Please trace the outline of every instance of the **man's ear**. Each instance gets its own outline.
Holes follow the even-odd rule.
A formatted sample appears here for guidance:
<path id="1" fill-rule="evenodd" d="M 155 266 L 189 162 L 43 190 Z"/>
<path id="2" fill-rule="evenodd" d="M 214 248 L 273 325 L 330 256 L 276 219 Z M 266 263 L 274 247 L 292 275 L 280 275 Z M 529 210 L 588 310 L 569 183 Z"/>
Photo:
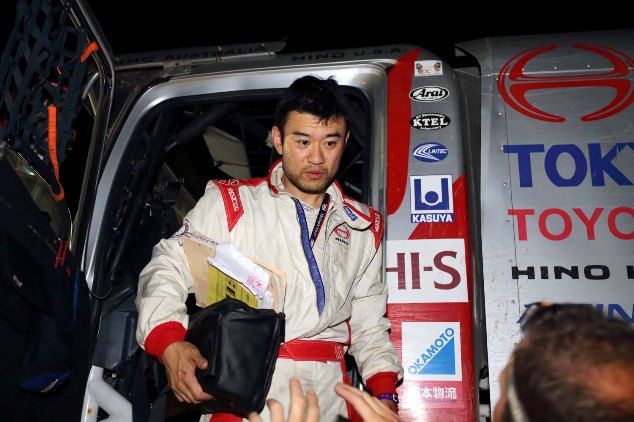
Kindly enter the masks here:
<path id="1" fill-rule="evenodd" d="M 282 135 L 279 128 L 277 126 L 273 126 L 271 132 L 272 137 L 273 145 L 279 155 L 282 155 Z"/>

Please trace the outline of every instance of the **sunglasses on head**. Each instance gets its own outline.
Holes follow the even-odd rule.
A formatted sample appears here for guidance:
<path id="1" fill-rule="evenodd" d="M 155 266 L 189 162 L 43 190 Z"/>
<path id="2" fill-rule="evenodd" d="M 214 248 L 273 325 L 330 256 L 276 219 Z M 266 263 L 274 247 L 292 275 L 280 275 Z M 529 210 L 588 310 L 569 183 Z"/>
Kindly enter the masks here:
<path id="1" fill-rule="evenodd" d="M 569 303 L 555 303 L 543 301 L 526 305 L 526 308 L 519 321 L 523 335 L 534 327 L 541 326 L 555 325 L 563 322 L 591 320 L 595 319 L 601 315 L 601 311 L 591 304 Z"/>
<path id="2" fill-rule="evenodd" d="M 594 321 L 602 317 L 601 311 L 595 306 L 590 304 L 568 303 L 555 303 L 542 301 L 526 305 L 526 308 L 519 321 L 522 332 L 525 336 L 530 330 L 549 330 L 549 327 L 561 324 L 566 324 L 572 328 L 589 321 Z M 529 419 L 519 398 L 516 387 L 516 382 L 512 364 L 510 364 L 506 377 L 507 391 L 507 407 L 514 422 L 529 422 Z"/>

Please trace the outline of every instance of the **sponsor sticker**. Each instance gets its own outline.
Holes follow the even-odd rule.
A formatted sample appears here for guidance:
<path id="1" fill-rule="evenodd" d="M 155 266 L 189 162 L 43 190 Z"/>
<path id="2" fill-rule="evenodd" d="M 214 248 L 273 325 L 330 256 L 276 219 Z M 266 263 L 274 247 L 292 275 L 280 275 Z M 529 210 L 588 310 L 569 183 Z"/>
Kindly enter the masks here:
<path id="1" fill-rule="evenodd" d="M 402 363 L 404 370 L 404 381 L 462 381 L 461 362 L 460 322 L 402 322 Z"/>
<path id="2" fill-rule="evenodd" d="M 410 125 L 414 128 L 420 130 L 435 130 L 443 128 L 449 125 L 450 121 L 451 121 L 449 117 L 443 114 L 437 113 L 426 113 L 417 115 L 411 118 Z"/>
<path id="3" fill-rule="evenodd" d="M 467 302 L 468 298 L 464 239 L 419 239 L 415 240 L 387 240 L 386 245 L 386 279 L 388 287 L 388 303 L 452 303 Z"/>
<path id="4" fill-rule="evenodd" d="M 348 206 L 343 206 L 343 208 L 346 213 L 352 221 L 354 221 L 359 218 L 358 217 Z"/>
<path id="5" fill-rule="evenodd" d="M 446 88 L 437 86 L 424 86 L 413 89 L 414 90 L 410 91 L 409 96 L 412 100 L 420 102 L 433 102 L 443 100 L 449 96 L 449 92 Z"/>
<path id="6" fill-rule="evenodd" d="M 350 242 L 350 232 L 347 226 L 342 224 L 334 229 L 334 238 L 336 242 L 342 244 L 346 246 L 349 246 Z"/>
<path id="7" fill-rule="evenodd" d="M 438 76 L 443 75 L 443 65 L 441 61 L 437 60 L 423 60 L 415 62 L 415 77 L 426 76 Z"/>
<path id="8" fill-rule="evenodd" d="M 403 410 L 409 405 L 410 409 L 412 404 L 419 404 L 422 400 L 429 408 L 433 403 L 453 404 L 457 405 L 462 399 L 462 389 L 459 388 L 459 385 L 452 386 L 444 385 L 435 385 L 438 381 L 433 382 L 427 381 L 422 385 L 419 383 L 412 383 L 403 388 L 404 394 L 400 395 L 403 403 Z"/>
<path id="9" fill-rule="evenodd" d="M 439 222 L 449 222 L 453 223 L 454 219 L 452 179 L 452 175 L 426 175 L 424 176 L 410 176 L 410 199 L 411 223 Z"/>
<path id="10" fill-rule="evenodd" d="M 513 169 L 517 169 L 520 187 L 533 187 L 533 178 L 539 178 L 544 181 L 548 179 L 555 187 L 574 187 L 582 185 L 605 186 L 614 183 L 620 186 L 632 186 L 634 179 L 634 173 L 631 163 L 634 156 L 634 142 L 617 142 L 613 144 L 594 142 L 586 145 L 563 143 L 550 146 L 542 143 L 524 144 L 506 144 L 502 146 L 502 151 L 510 155 Z M 543 188 L 542 182 L 538 185 Z"/>
<path id="11" fill-rule="evenodd" d="M 428 142 L 419 145 L 415 147 L 413 151 L 413 155 L 417 160 L 430 163 L 435 162 L 441 161 L 448 156 L 448 149 L 443 145 L 439 143 L 433 142 Z"/>

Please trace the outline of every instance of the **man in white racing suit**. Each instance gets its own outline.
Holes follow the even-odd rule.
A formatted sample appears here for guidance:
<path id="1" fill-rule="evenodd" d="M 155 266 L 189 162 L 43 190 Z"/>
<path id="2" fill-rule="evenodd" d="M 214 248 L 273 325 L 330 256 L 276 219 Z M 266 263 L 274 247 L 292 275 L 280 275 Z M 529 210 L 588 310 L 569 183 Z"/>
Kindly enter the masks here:
<path id="1" fill-rule="evenodd" d="M 322 421 L 335 421 L 340 416 L 351 419 L 358 418 L 333 389 L 337 382 L 348 382 L 343 355 L 348 352 L 354 357 L 365 386 L 377 397 L 383 400 L 396 412 L 397 408 L 396 383 L 404 376 L 397 353 L 389 338 L 390 323 L 386 318 L 387 287 L 381 278 L 383 220 L 380 213 L 366 205 L 344 196 L 340 187 L 334 180 L 349 134 L 348 117 L 344 99 L 336 80 L 306 76 L 295 81 L 287 90 L 277 107 L 272 134 L 274 146 L 282 158 L 271 167 L 268 177 L 259 179 L 212 181 L 208 183 L 205 193 L 185 218 L 184 226 L 171 238 L 161 240 L 154 248 L 151 260 L 141 273 L 136 303 L 139 313 L 137 340 L 146 352 L 165 364 L 169 384 L 178 400 L 187 403 L 199 403 L 212 398 L 201 389 L 195 377 L 195 368 L 205 369 L 207 362 L 194 345 L 184 341 L 188 320 L 185 303 L 193 283 L 180 238 L 184 230 L 202 233 L 217 242 L 229 242 L 245 255 L 285 271 L 287 282 L 283 302 L 286 316 L 285 339 L 280 351 L 268 396 L 280 401 L 287 410 L 290 404 L 289 376 L 297 376 L 305 392 L 312 388 L 318 395 Z M 235 416 L 214 414 L 210 420 L 240 420 Z M 267 407 L 261 412 L 264 420 L 269 420 Z"/>

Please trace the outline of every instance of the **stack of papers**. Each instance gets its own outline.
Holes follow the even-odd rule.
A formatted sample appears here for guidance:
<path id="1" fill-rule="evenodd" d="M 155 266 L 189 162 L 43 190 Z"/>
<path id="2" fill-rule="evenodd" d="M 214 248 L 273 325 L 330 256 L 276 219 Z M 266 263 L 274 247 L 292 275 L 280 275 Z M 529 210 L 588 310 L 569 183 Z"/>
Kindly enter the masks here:
<path id="1" fill-rule="evenodd" d="M 204 307 L 217 302 L 228 296 L 242 301 L 255 309 L 269 308 L 281 311 L 281 301 L 286 281 L 286 277 L 284 273 L 263 263 L 254 261 L 243 254 L 229 243 L 218 243 L 207 237 L 200 234 L 186 231 L 180 237 L 192 275 L 196 300 L 198 306 Z"/>
<path id="2" fill-rule="evenodd" d="M 229 243 L 220 243 L 216 245 L 215 256 L 208 257 L 209 267 L 209 280 L 210 286 L 215 284 L 221 289 L 215 289 L 216 297 L 209 297 L 211 304 L 221 299 L 222 291 L 225 290 L 227 296 L 231 296 L 244 301 L 252 307 L 263 308 L 271 308 L 273 304 L 273 298 L 269 288 L 269 272 L 245 256 Z M 240 287 L 245 287 L 250 294 L 245 295 L 243 291 L 235 291 Z M 241 283 L 238 287 L 230 281 Z"/>

